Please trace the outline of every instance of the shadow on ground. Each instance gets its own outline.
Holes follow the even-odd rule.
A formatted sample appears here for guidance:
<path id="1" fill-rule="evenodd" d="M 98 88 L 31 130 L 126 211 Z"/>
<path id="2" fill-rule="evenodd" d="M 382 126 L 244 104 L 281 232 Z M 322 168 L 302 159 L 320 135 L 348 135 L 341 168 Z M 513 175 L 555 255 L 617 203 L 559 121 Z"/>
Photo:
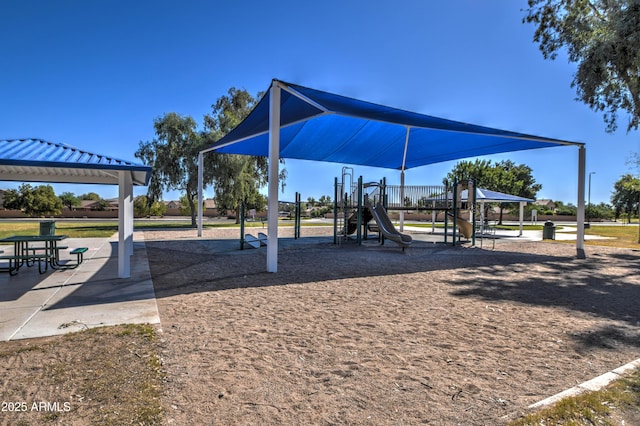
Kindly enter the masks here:
<path id="1" fill-rule="evenodd" d="M 367 242 L 362 246 L 351 243 L 335 245 L 328 238 L 319 238 L 313 242 L 301 244 L 289 243 L 284 239 L 279 253 L 278 273 L 265 273 L 266 249 L 238 251 L 236 241 L 221 240 L 155 241 L 147 242 L 147 251 L 157 298 L 197 292 L 221 291 L 242 288 L 298 284 L 352 278 L 378 277 L 448 270 L 466 270 L 449 281 L 452 296 L 492 301 L 510 301 L 529 305 L 559 307 L 621 322 L 637 327 L 640 323 L 640 281 L 637 276 L 640 254 L 603 248 L 583 259 L 576 258 L 574 248 L 566 247 L 566 255 L 537 254 L 513 251 L 485 250 L 470 247 L 418 242 L 404 253 L 394 245 L 381 246 Z M 611 330 L 603 330 L 600 337 L 595 335 L 581 337 L 587 343 L 606 342 Z M 628 339 L 640 338 L 635 334 Z"/>

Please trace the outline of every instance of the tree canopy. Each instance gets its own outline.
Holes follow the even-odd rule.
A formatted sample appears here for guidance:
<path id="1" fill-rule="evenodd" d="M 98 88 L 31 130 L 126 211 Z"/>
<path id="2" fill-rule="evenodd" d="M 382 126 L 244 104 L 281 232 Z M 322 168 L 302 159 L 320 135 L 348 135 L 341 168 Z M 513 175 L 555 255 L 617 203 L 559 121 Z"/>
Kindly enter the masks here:
<path id="1" fill-rule="evenodd" d="M 528 0 L 527 16 L 522 20 L 537 26 L 533 39 L 539 46 L 545 59 L 555 59 L 563 47 L 567 51 L 569 61 L 578 64 L 571 84 L 576 90 L 578 99 L 597 112 L 603 112 L 608 132 L 616 131 L 619 112 L 626 112 L 629 117 L 627 131 L 637 129 L 640 123 L 640 3 L 636 0 Z"/>
<path id="2" fill-rule="evenodd" d="M 161 199 L 164 190 L 177 190 L 183 192 L 191 213 L 192 225 L 196 225 L 198 182 L 198 154 L 202 149 L 223 137 L 243 120 L 255 105 L 256 99 L 245 90 L 240 90 L 232 87 L 227 94 L 219 98 L 212 106 L 212 113 L 204 116 L 204 131 L 198 131 L 195 120 L 189 116 L 183 116 L 175 112 L 167 113 L 154 121 L 156 138 L 151 141 L 141 142 L 135 156 L 153 168 L 147 194 L 147 201 L 150 206 L 156 201 Z M 266 157 L 257 157 L 212 153 L 204 156 L 203 182 L 205 189 L 209 184 L 214 183 L 217 205 L 219 210 L 237 210 L 240 204 L 258 209 L 265 198 L 258 192 L 267 182 L 268 162 Z M 286 170 L 282 170 L 279 177 L 284 181 Z"/>
<path id="3" fill-rule="evenodd" d="M 151 165 L 153 169 L 147 192 L 147 201 L 150 207 L 157 201 L 161 199 L 164 190 L 176 190 L 183 191 L 186 195 L 191 213 L 192 225 L 196 226 L 196 200 L 198 193 L 198 153 L 207 144 L 207 139 L 196 130 L 196 121 L 191 117 L 172 112 L 154 120 L 154 126 L 156 138 L 151 141 L 141 142 L 135 156 L 143 161 L 146 165 Z M 211 167 L 204 167 L 204 183 L 211 182 L 212 176 Z"/>
<path id="4" fill-rule="evenodd" d="M 30 184 L 24 183 L 17 190 L 13 189 L 5 191 L 4 198 L 4 207 L 8 209 L 22 210 L 26 214 L 32 216 L 50 215 L 59 214 L 62 208 L 62 202 L 55 194 L 52 185 L 42 185 L 34 188 Z"/>
<path id="5" fill-rule="evenodd" d="M 101 196 L 98 194 L 94 192 L 88 192 L 90 193 L 86 193 L 79 196 L 80 200 L 88 200 L 97 201 L 101 199 Z"/>
<path id="6" fill-rule="evenodd" d="M 139 196 L 134 199 L 134 215 L 138 217 L 147 216 L 162 216 L 167 212 L 167 207 L 162 201 L 157 201 L 149 203 L 146 196 Z"/>
<path id="7" fill-rule="evenodd" d="M 74 207 L 72 206 L 77 206 L 81 205 L 81 200 L 74 194 L 70 192 L 63 192 L 59 197 L 64 207 L 65 207 L 70 210 Z"/>
<path id="8" fill-rule="evenodd" d="M 632 214 L 638 210 L 640 201 L 640 180 L 630 174 L 624 174 L 614 185 L 614 191 L 611 198 L 611 202 L 615 210 L 616 219 L 625 213 L 630 224 Z"/>
<path id="9" fill-rule="evenodd" d="M 264 157 L 213 153 L 206 154 L 211 160 L 217 208 L 221 210 L 233 210 L 237 212 L 241 204 L 248 208 L 261 209 L 264 205 L 264 198 L 259 191 L 267 182 L 268 174 L 268 159 Z M 209 139 L 213 141 L 219 140 L 239 124 L 251 111 L 258 101 L 245 90 L 241 90 L 231 87 L 227 94 L 219 98 L 212 106 L 212 113 L 204 116 L 205 128 Z M 284 183 L 286 176 L 286 170 L 282 169 L 279 174 L 279 180 Z M 236 213 L 236 218 L 240 217 Z"/>

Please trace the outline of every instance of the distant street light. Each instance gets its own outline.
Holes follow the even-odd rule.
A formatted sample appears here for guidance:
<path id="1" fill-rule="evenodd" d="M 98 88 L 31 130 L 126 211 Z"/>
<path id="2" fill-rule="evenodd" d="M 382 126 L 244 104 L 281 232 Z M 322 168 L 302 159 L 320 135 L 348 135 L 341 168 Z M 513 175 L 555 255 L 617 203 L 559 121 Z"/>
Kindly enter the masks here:
<path id="1" fill-rule="evenodd" d="M 590 172 L 588 176 L 588 194 L 587 213 L 587 222 L 590 226 L 590 210 L 591 204 L 590 200 L 591 186 L 591 175 L 597 173 L 595 172 Z"/>

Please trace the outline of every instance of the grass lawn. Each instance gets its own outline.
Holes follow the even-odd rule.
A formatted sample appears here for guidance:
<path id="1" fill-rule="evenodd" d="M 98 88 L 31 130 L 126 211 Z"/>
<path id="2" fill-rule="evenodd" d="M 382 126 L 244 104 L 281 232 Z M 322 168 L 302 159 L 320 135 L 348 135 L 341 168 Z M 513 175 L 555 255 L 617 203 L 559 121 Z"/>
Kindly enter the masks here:
<path id="1" fill-rule="evenodd" d="M 160 356 L 159 338 L 151 325 L 119 325 L 119 326 L 95 328 L 52 338 L 27 339 L 0 343 L 0 365 L 16 366 L 0 379 L 4 401 L 22 404 L 15 410 L 3 410 L 0 416 L 0 424 L 23 425 L 97 424 L 104 425 L 158 425 L 162 423 L 163 413 L 161 402 L 165 377 Z M 40 401 L 58 402 L 61 409 L 41 411 L 33 408 L 33 404 Z"/>
<path id="2" fill-rule="evenodd" d="M 71 238 L 105 238 L 109 237 L 118 231 L 118 223 L 116 220 L 100 221 L 94 221 L 90 220 L 66 220 L 56 221 L 56 234 L 66 235 Z M 39 232 L 39 222 L 31 220 L 19 221 L 0 221 L 0 239 L 14 235 L 37 235 Z M 142 220 L 134 220 L 134 227 L 136 230 L 145 229 L 192 229 L 190 221 L 154 220 Z M 206 228 L 220 228 L 239 227 L 240 225 L 231 221 L 207 222 L 202 225 Z M 261 222 L 245 222 L 245 228 L 261 228 L 267 226 Z M 294 226 L 294 221 L 290 220 L 279 220 L 279 226 Z M 328 224 L 318 223 L 303 223 L 304 226 L 325 226 Z"/>
<path id="3" fill-rule="evenodd" d="M 635 372 L 597 392 L 589 392 L 570 398 L 563 399 L 553 406 L 528 415 L 509 424 L 511 426 L 563 425 L 612 425 L 637 424 L 640 419 L 640 371 L 636 370 Z"/>
<path id="4" fill-rule="evenodd" d="M 590 240 L 586 241 L 586 244 L 595 245 L 615 247 L 640 248 L 640 244 L 638 244 L 638 226 L 633 224 L 629 225 L 607 226 L 597 225 L 592 225 L 584 231 L 586 235 L 596 235 L 611 238 L 607 240 Z"/>

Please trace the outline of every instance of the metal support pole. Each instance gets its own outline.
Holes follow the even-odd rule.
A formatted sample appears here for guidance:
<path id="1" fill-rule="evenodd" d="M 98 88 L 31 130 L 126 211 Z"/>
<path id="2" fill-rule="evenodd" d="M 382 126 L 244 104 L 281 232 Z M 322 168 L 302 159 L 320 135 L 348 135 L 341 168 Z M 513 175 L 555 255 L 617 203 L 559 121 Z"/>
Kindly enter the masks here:
<path id="1" fill-rule="evenodd" d="M 294 235 L 294 239 L 296 239 L 300 238 L 301 216 L 301 196 L 299 192 L 296 192 L 295 197 L 295 212 Z"/>
<path id="2" fill-rule="evenodd" d="M 448 231 L 449 203 L 449 197 L 450 189 L 449 182 L 446 182 L 445 187 L 445 200 L 444 221 L 444 243 L 446 244 L 448 241 Z"/>
<path id="3" fill-rule="evenodd" d="M 280 83 L 274 80 L 270 89 L 269 124 L 269 155 L 268 178 L 268 233 L 267 256 L 267 272 L 277 272 L 278 258 L 278 200 L 279 178 L 279 159 L 280 137 L 280 124 L 281 126 L 280 112 L 281 92 Z"/>
<path id="4" fill-rule="evenodd" d="M 199 205 L 198 212 L 197 235 L 199 237 L 203 236 L 202 235 L 203 223 L 203 167 L 203 154 L 201 151 L 198 156 L 198 207 Z"/>
<path id="5" fill-rule="evenodd" d="M 357 242 L 360 246 L 362 242 L 362 226 L 363 216 L 362 212 L 363 208 L 362 202 L 363 190 L 363 179 L 361 175 L 358 179 L 357 196 L 358 197 L 357 204 Z"/>
<path id="6" fill-rule="evenodd" d="M 585 231 L 584 227 L 585 207 L 585 179 L 586 157 L 586 148 L 580 145 L 578 153 L 578 194 L 577 225 L 577 235 L 576 242 L 577 258 L 585 258 L 584 245 L 584 237 Z"/>
<path id="7" fill-rule="evenodd" d="M 334 239 L 333 243 L 337 245 L 338 223 L 338 179 L 336 176 L 334 179 L 334 206 L 333 210 L 334 228 Z"/>
<path id="8" fill-rule="evenodd" d="M 457 245 L 456 244 L 456 231 L 457 227 L 456 225 L 457 215 L 458 209 L 457 211 L 458 191 L 458 181 L 454 179 L 453 194 L 453 225 L 452 234 L 453 246 Z"/>
<path id="9" fill-rule="evenodd" d="M 383 177 L 383 178 L 381 182 L 381 198 L 380 202 L 388 212 L 388 198 L 386 190 L 386 177 Z M 380 236 L 380 240 L 382 245 L 384 245 L 385 239 L 385 238 L 382 232 L 379 233 Z M 381 230 L 381 227 L 378 228 Z"/>
<path id="10" fill-rule="evenodd" d="M 240 250 L 244 250 L 245 236 L 245 208 L 244 204 L 240 204 L 239 208 L 240 220 Z"/>
<path id="11" fill-rule="evenodd" d="M 476 188 L 476 180 L 470 180 L 468 186 L 468 199 L 471 203 L 472 213 L 471 217 L 472 225 L 472 246 L 476 246 L 476 195 L 477 197 Z"/>
<path id="12" fill-rule="evenodd" d="M 400 176 L 400 206 L 401 208 L 399 218 L 399 231 L 402 232 L 404 231 L 404 213 L 405 201 L 404 190 L 405 174 L 404 170 L 402 170 Z"/>
<path id="13" fill-rule="evenodd" d="M 344 184 L 342 189 L 344 194 L 343 201 L 343 228 L 342 232 L 343 236 L 343 240 L 346 241 L 348 237 L 348 217 L 349 219 L 348 212 L 349 205 L 348 201 L 349 197 L 348 198 L 348 193 L 344 192 Z"/>

